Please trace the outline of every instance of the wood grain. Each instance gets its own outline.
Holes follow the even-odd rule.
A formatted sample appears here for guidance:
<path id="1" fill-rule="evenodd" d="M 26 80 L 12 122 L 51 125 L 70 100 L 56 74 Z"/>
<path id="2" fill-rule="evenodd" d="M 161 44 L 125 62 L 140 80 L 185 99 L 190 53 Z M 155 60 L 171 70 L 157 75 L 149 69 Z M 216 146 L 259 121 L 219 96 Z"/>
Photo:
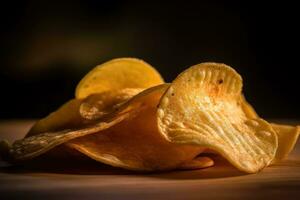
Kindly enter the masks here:
<path id="1" fill-rule="evenodd" d="M 216 166 L 202 170 L 178 171 L 150 174 L 140 174 L 114 168 L 99 164 L 93 161 L 89 161 L 85 163 L 60 162 L 57 166 L 39 169 L 30 167 L 18 166 L 9 166 L 2 162 L 0 170 L 0 195 L 1 199 L 51 199 L 55 198 L 64 199 L 222 199 L 263 199 L 267 198 L 274 199 L 300 199 L 300 145 L 298 141 L 296 148 L 286 160 L 278 164 L 269 167 L 257 174 L 245 174 L 238 171 L 222 159 L 216 156 Z M 31 121 L 4 121 L 0 123 L 0 139 L 6 138 L 11 141 L 23 137 L 33 122 Z M 296 121 L 284 120 L 295 123 Z"/>

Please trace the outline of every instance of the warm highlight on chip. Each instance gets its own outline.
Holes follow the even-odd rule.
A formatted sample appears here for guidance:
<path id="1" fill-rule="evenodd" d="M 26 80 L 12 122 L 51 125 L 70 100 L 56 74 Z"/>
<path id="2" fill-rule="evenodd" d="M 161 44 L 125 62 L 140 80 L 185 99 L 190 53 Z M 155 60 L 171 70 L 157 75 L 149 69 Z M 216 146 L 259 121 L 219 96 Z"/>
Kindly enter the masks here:
<path id="1" fill-rule="evenodd" d="M 224 64 L 214 63 L 202 63 L 188 68 L 169 84 L 165 83 L 158 72 L 148 64 L 141 60 L 132 58 L 119 58 L 107 62 L 94 68 L 83 78 L 77 86 L 74 98 L 46 117 L 40 120 L 33 126 L 24 139 L 16 141 L 11 145 L 5 142 L 0 143 L 0 150 L 2 157 L 11 163 L 25 164 L 39 157 L 48 157 L 50 150 L 58 155 L 65 151 L 72 152 L 76 155 L 83 155 L 102 163 L 116 167 L 137 171 L 187 170 L 204 168 L 213 166 L 214 162 L 207 152 L 212 152 L 223 157 L 239 170 L 248 173 L 255 173 L 270 165 L 283 159 L 292 151 L 299 135 L 300 127 L 269 123 L 260 117 L 247 101 L 242 93 L 242 78 L 234 69 Z"/>
<path id="2" fill-rule="evenodd" d="M 174 80 L 164 96 L 161 98 L 158 110 L 158 126 L 162 134 L 172 143 L 185 144 L 191 144 L 208 148 L 213 150 L 223 156 L 236 167 L 242 171 L 252 173 L 260 170 L 271 163 L 276 152 L 277 146 L 277 137 L 271 126 L 264 120 L 257 118 L 248 118 L 244 112 L 241 105 L 241 99 L 242 79 L 233 69 L 223 64 L 209 63 L 204 63 L 192 67 L 183 72 Z"/>
<path id="3" fill-rule="evenodd" d="M 75 95 L 78 99 L 84 98 L 92 94 L 97 93 L 114 90 L 118 90 L 128 88 L 147 88 L 164 83 L 163 79 L 157 71 L 151 66 L 147 63 L 139 59 L 131 58 L 121 58 L 117 59 L 114 59 L 98 66 L 91 70 L 79 83 L 76 88 Z"/>

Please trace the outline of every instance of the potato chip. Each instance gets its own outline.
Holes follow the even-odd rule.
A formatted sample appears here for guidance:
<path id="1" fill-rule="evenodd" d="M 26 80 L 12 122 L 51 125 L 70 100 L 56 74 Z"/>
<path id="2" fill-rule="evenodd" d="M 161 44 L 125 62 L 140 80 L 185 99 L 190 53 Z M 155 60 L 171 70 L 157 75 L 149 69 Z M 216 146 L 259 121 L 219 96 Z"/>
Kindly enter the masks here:
<path id="1" fill-rule="evenodd" d="M 26 137 L 32 136 L 40 133 L 47 132 L 51 132 L 66 129 L 79 127 L 83 125 L 83 119 L 80 114 L 79 112 L 79 108 L 81 104 L 81 100 L 76 99 L 72 99 L 63 105 L 56 111 L 50 114 L 46 117 L 40 120 L 36 123 L 34 125 L 27 134 Z"/>
<path id="2" fill-rule="evenodd" d="M 49 152 L 61 154 L 63 150 L 75 153 L 79 152 L 97 161 L 117 167 L 139 171 L 151 171 L 177 169 L 196 169 L 214 166 L 214 161 L 208 157 L 203 157 L 201 153 L 209 151 L 220 154 L 241 171 L 254 173 L 275 162 L 287 156 L 293 148 L 299 135 L 300 127 L 275 124 L 271 124 L 260 118 L 242 94 L 242 80 L 239 74 L 227 65 L 215 63 L 204 63 L 191 67 L 182 73 L 170 84 L 157 85 L 164 82 L 159 74 L 149 65 L 140 60 L 127 58 L 113 60 L 96 67 L 81 80 L 76 90 L 76 99 L 71 100 L 45 118 L 36 123 L 25 138 L 17 141 L 11 146 L 5 142 L 0 142 L 0 154 L 14 163 L 32 159 Z"/>
<path id="3" fill-rule="evenodd" d="M 126 88 L 147 88 L 164 83 L 163 79 L 157 71 L 147 63 L 141 60 L 133 58 L 117 58 L 97 66 L 86 75 L 84 77 L 77 86 L 76 90 L 75 95 L 77 99 L 81 99 L 95 93 L 99 93 L 111 90 L 118 90 Z"/>
<path id="4" fill-rule="evenodd" d="M 300 126 L 295 126 L 272 123 L 271 124 L 271 125 L 274 130 L 275 131 L 278 138 L 278 148 L 277 148 L 275 157 L 272 163 L 275 163 L 287 157 L 288 155 L 293 149 L 296 143 L 300 133 Z M 244 111 L 248 117 L 252 118 L 256 118 L 259 116 L 258 115 L 254 109 L 246 100 L 244 96 L 242 96 L 242 106 Z"/>
<path id="5" fill-rule="evenodd" d="M 57 146 L 62 144 L 69 140 L 89 134 L 95 133 L 114 125 L 118 123 L 128 117 L 129 117 L 130 113 L 126 113 L 125 115 L 119 115 L 115 116 L 107 120 L 99 122 L 96 124 L 79 129 L 68 129 L 60 131 L 52 132 L 47 132 L 35 135 L 19 140 L 15 141 L 10 149 L 9 148 L 10 160 L 12 162 L 17 162 L 32 159 L 38 156 L 43 154 Z"/>
<path id="6" fill-rule="evenodd" d="M 243 110 L 248 118 L 259 118 L 258 114 L 256 112 L 252 106 L 247 102 L 243 94 L 240 97 L 241 105 Z M 212 154 L 216 154 L 218 153 L 210 149 L 207 149 L 203 152 L 206 153 Z"/>
<path id="7" fill-rule="evenodd" d="M 27 134 L 26 137 L 32 136 L 40 133 L 57 131 L 65 129 L 70 129 L 79 128 L 87 124 L 94 123 L 90 120 L 96 120 L 114 111 L 119 108 L 122 104 L 131 98 L 135 95 L 144 89 L 138 88 L 126 88 L 116 91 L 109 91 L 101 93 L 94 94 L 90 96 L 85 99 L 73 99 L 69 101 L 62 106 L 56 111 L 52 113 L 46 117 L 40 120 L 36 123 L 34 125 Z"/>
<path id="8" fill-rule="evenodd" d="M 231 68 L 223 64 L 213 63 L 204 63 L 192 67 L 180 74 L 172 83 L 160 101 L 157 113 L 158 119 L 158 127 L 167 140 L 174 143 L 183 144 L 190 144 L 211 149 L 219 153 L 240 170 L 246 172 L 253 173 L 257 172 L 271 163 L 275 155 L 277 147 L 277 136 L 269 123 L 259 118 L 249 119 L 243 109 L 241 103 L 242 78 Z"/>
<path id="9" fill-rule="evenodd" d="M 22 161 L 34 158 L 45 153 L 61 144 L 66 145 L 96 160 L 113 166 L 120 167 L 132 170 L 143 171 L 165 170 L 178 168 L 183 169 L 197 169 L 212 166 L 213 162 L 210 158 L 204 157 L 199 158 L 197 155 L 202 152 L 205 148 L 191 145 L 181 145 L 170 143 L 162 136 L 158 130 L 156 120 L 156 112 L 158 103 L 161 96 L 169 86 L 167 83 L 163 85 L 157 86 L 144 91 L 133 98 L 121 106 L 119 111 L 112 113 L 103 120 L 94 125 L 76 130 L 67 130 L 55 132 L 43 133 L 20 140 L 14 143 L 11 149 L 9 150 L 11 158 L 14 162 Z"/>
<path id="10" fill-rule="evenodd" d="M 281 160 L 285 158 L 293 149 L 296 143 L 300 133 L 300 126 L 296 126 L 284 125 L 272 123 L 273 124 L 271 124 L 274 129 L 275 130 L 278 137 L 278 148 L 276 152 L 275 158 L 273 162 L 276 162 Z"/>
<path id="11" fill-rule="evenodd" d="M 121 106 L 120 106 L 118 110 L 107 115 L 99 120 L 80 128 L 60 130 L 61 131 L 45 132 L 28 137 L 21 140 L 14 142 L 10 150 L 11 159 L 14 161 L 20 161 L 24 160 L 31 159 L 45 153 L 51 149 L 68 141 L 75 138 L 90 134 L 95 133 L 108 128 L 118 123 L 131 116 L 135 115 L 139 110 L 144 105 L 147 100 L 147 95 L 156 89 L 151 88 L 146 90 L 135 96 Z"/>
<path id="12" fill-rule="evenodd" d="M 150 171 L 174 169 L 182 166 L 182 168 L 201 168 L 213 165 L 213 161 L 207 158 L 205 159 L 192 161 L 197 155 L 203 151 L 202 147 L 187 145 L 179 145 L 168 142 L 160 133 L 158 130 L 156 120 L 156 112 L 158 103 L 161 96 L 165 91 L 169 85 L 163 85 L 163 86 L 153 88 L 151 93 L 149 93 L 141 99 L 141 104 L 142 106 L 136 114 L 109 128 L 98 133 L 82 137 L 77 138 L 68 142 L 67 145 L 74 148 L 88 156 L 98 161 L 117 167 L 121 167 L 127 169 L 141 171 Z"/>

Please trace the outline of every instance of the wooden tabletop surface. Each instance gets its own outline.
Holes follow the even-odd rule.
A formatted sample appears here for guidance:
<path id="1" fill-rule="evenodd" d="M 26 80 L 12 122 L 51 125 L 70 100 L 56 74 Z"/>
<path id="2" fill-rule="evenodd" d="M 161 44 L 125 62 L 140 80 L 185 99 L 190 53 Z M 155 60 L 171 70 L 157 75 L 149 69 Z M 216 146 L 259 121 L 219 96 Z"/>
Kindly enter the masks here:
<path id="1" fill-rule="evenodd" d="M 46 169 L 41 169 L 37 170 L 20 166 L 9 166 L 1 161 L 0 174 L 0 199 L 7 199 L 231 199 L 300 199 L 300 142 L 298 142 L 296 148 L 285 161 L 265 169 L 261 172 L 257 174 L 245 174 L 238 171 L 221 159 L 217 157 L 216 166 L 201 170 L 177 171 L 149 174 L 139 174 L 98 164 L 93 162 L 83 167 L 76 163 L 64 168 Z M 0 122 L 0 140 L 4 138 L 10 141 L 23 137 L 34 121 L 15 121 L 4 121 Z M 291 123 L 295 123 L 295 121 L 286 120 Z"/>

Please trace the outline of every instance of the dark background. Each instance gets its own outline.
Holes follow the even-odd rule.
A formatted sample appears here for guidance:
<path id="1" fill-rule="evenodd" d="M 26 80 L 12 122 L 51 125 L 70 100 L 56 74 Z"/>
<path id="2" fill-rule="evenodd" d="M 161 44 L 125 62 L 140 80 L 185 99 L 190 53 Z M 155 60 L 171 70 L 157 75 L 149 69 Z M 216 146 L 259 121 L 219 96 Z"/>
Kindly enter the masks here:
<path id="1" fill-rule="evenodd" d="M 298 11 L 296 3 L 280 2 L 264 3 L 252 1 L 201 1 L 195 2 L 181 1 L 161 3 L 153 1 L 118 1 L 114 0 L 100 1 L 17 1 L 1 3 L 1 66 L 0 75 L 1 97 L 0 119 L 19 118 L 38 118 L 44 116 L 55 109 L 64 102 L 73 97 L 76 84 L 88 71 L 98 64 L 117 57 L 137 57 L 143 59 L 156 67 L 167 81 L 173 80 L 177 74 L 192 65 L 207 61 L 223 62 L 235 68 L 244 77 L 244 92 L 247 98 L 262 116 L 269 118 L 300 118 L 299 93 L 299 34 L 297 30 L 299 26 Z"/>

